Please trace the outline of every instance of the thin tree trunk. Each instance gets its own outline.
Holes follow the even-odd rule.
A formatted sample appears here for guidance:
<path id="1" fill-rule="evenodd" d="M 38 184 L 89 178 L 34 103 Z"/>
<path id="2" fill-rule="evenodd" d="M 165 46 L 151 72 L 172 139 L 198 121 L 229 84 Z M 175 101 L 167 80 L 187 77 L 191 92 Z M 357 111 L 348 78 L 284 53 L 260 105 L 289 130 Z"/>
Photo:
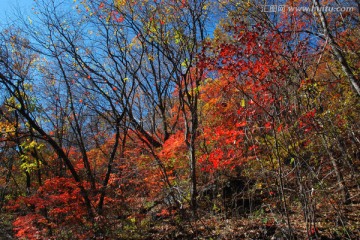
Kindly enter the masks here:
<path id="1" fill-rule="evenodd" d="M 326 21 L 325 15 L 321 10 L 319 0 L 313 0 L 313 2 L 315 6 L 319 11 L 318 11 L 321 23 L 321 26 L 327 39 L 329 40 L 329 43 L 334 53 L 334 54 L 338 61 L 341 65 L 343 72 L 345 73 L 354 89 L 358 95 L 359 97 L 360 95 L 360 88 L 358 82 L 358 81 L 353 73 L 344 56 L 340 49 L 340 46 L 337 44 L 329 30 L 328 25 Z"/>
<path id="2" fill-rule="evenodd" d="M 334 169 L 337 180 L 341 194 L 342 192 L 343 203 L 348 204 L 352 201 L 351 200 L 350 194 L 346 185 L 344 181 L 343 176 L 341 172 L 338 167 L 336 160 L 330 150 L 327 144 L 326 139 L 324 135 L 322 135 L 322 141 L 328 155 L 330 159 L 330 161 Z"/>
<path id="3" fill-rule="evenodd" d="M 273 131 L 275 142 L 275 155 L 277 159 L 278 163 L 278 175 L 280 186 L 281 199 L 283 206 L 287 223 L 289 232 L 289 239 L 294 239 L 292 226 L 288 210 L 288 208 L 284 191 L 283 171 L 282 161 L 281 160 L 279 151 L 280 147 L 278 141 L 277 134 L 275 128 L 275 120 L 273 120 Z"/>
<path id="4" fill-rule="evenodd" d="M 197 126 L 195 129 L 194 127 L 196 126 L 192 126 L 191 137 L 189 147 L 189 151 L 191 178 L 191 186 L 190 190 L 191 196 L 191 204 L 194 216 L 196 216 L 197 208 L 197 188 L 196 169 L 196 163 L 195 148 L 195 144 L 196 132 Z"/>
<path id="5" fill-rule="evenodd" d="M 98 213 L 101 214 L 102 214 L 103 207 L 105 195 L 106 195 L 106 188 L 108 184 L 110 178 L 111 170 L 112 172 L 112 167 L 116 154 L 119 145 L 120 135 L 120 130 L 119 123 L 120 125 L 120 120 L 117 120 L 116 127 L 115 142 L 113 146 L 112 152 L 111 152 L 109 161 L 107 167 L 107 171 L 105 177 L 105 179 L 103 181 L 103 185 L 102 185 L 100 197 L 98 205 Z M 123 157 L 124 148 L 126 141 L 126 134 L 123 138 L 120 157 Z"/>
<path id="6" fill-rule="evenodd" d="M 24 109 L 25 108 L 20 108 L 18 111 L 28 122 L 31 127 L 35 130 L 52 146 L 54 150 L 57 154 L 63 160 L 65 164 L 68 168 L 73 178 L 78 184 L 79 189 L 82 196 L 84 200 L 88 215 L 90 219 L 93 219 L 94 215 L 90 199 L 88 193 L 82 184 L 81 178 L 80 177 L 74 167 L 71 161 L 63 150 L 51 136 L 50 136 L 39 126 L 37 124 L 27 113 Z"/>

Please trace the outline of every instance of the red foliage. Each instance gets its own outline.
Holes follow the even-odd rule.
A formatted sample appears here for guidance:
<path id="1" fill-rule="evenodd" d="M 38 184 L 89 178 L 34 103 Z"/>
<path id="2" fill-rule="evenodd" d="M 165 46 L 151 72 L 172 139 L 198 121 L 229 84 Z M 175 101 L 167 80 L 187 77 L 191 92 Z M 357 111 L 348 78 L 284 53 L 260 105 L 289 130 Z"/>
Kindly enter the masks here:
<path id="1" fill-rule="evenodd" d="M 76 183 L 72 179 L 61 177 L 57 177 L 52 179 L 47 179 L 42 187 L 41 186 L 34 195 L 27 197 L 19 197 L 10 207 L 10 209 L 18 211 L 19 213 L 26 212 L 26 215 L 21 215 L 17 217 L 13 224 L 16 237 L 30 239 L 50 239 L 54 236 L 63 236 L 70 233 L 75 237 L 79 239 L 85 239 L 93 234 L 93 230 L 83 226 L 90 226 L 91 224 L 87 218 L 87 212 L 79 189 Z"/>
<path id="2" fill-rule="evenodd" d="M 250 143 L 246 137 L 246 133 L 251 129 L 251 133 L 268 133 L 274 126 L 278 132 L 285 127 L 281 124 L 276 124 L 273 120 L 273 108 L 276 103 L 282 112 L 281 99 L 278 95 L 278 91 L 286 82 L 284 76 L 289 69 L 286 63 L 275 56 L 283 51 L 282 40 L 279 35 L 266 33 L 259 24 L 251 28 L 241 23 L 233 26 L 228 26 L 227 30 L 234 41 L 218 42 L 209 47 L 216 54 L 212 54 L 210 58 L 204 60 L 199 64 L 205 65 L 216 78 L 206 82 L 201 91 L 201 98 L 204 106 L 202 115 L 204 114 L 202 138 L 205 144 L 203 152 L 199 157 L 199 162 L 202 167 L 203 171 L 229 170 L 248 161 L 260 150 L 255 143 Z"/>

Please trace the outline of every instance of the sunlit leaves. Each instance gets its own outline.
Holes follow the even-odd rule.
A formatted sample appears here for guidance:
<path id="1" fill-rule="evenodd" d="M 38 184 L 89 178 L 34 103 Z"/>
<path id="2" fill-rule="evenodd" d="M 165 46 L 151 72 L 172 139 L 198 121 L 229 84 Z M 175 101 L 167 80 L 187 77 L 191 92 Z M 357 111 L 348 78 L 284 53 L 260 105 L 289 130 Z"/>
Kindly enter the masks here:
<path id="1" fill-rule="evenodd" d="M 32 238 L 41 232 L 43 236 L 50 236 L 51 232 L 59 236 L 67 235 L 71 232 L 80 239 L 85 239 L 88 234 L 92 234 L 92 230 L 88 228 L 87 232 L 79 232 L 74 228 L 77 223 L 89 224 L 86 220 L 86 210 L 85 210 L 81 200 L 81 196 L 77 186 L 71 179 L 65 178 L 55 178 L 46 180 L 43 186 L 39 188 L 36 194 L 30 197 L 22 197 L 8 207 L 15 210 L 20 209 L 30 211 L 27 215 L 18 217 L 14 222 L 16 236 L 20 238 Z"/>
<path id="2" fill-rule="evenodd" d="M 34 159 L 34 152 L 37 151 L 42 151 L 42 150 L 45 146 L 44 144 L 36 142 L 35 140 L 25 139 L 27 140 L 20 144 L 21 150 L 22 148 L 22 153 L 20 156 L 20 158 L 22 162 L 20 166 L 20 168 L 26 171 L 26 172 L 30 172 L 41 167 L 41 163 L 39 159 Z"/>

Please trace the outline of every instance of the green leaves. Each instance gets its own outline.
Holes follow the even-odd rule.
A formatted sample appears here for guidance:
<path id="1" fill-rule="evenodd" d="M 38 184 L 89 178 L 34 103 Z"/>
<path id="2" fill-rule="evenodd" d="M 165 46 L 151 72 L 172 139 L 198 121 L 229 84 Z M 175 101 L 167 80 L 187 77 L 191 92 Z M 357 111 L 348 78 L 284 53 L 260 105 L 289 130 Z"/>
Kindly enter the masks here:
<path id="1" fill-rule="evenodd" d="M 34 151 L 40 151 L 40 153 L 45 146 L 44 144 L 40 144 L 34 140 L 27 139 L 27 140 L 20 144 L 22 154 L 20 155 L 21 163 L 20 168 L 30 173 L 32 171 L 41 167 L 41 161 L 38 160 L 40 159 L 35 159 L 34 156 Z"/>

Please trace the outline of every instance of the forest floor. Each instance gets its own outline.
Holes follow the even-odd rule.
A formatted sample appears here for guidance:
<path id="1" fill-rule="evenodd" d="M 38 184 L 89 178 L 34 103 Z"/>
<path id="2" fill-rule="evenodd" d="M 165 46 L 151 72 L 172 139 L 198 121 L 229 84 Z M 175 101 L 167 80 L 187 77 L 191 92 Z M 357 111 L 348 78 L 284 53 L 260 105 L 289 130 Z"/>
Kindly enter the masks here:
<path id="1" fill-rule="evenodd" d="M 180 221 L 174 217 L 166 219 L 162 219 L 150 224 L 148 228 L 138 235 L 128 238 L 132 239 L 220 239 L 289 239 L 289 228 L 287 222 L 287 218 L 284 213 L 273 211 L 271 209 L 281 208 L 278 202 L 269 202 L 256 208 L 250 213 L 235 216 L 231 213 L 227 215 L 219 213 L 210 213 L 199 210 L 198 214 L 199 218 L 195 221 L 190 220 Z M 360 193 L 359 184 L 349 178 L 345 179 L 351 198 L 351 203 L 347 204 L 338 204 L 339 202 L 334 200 L 341 198 L 339 196 L 327 196 L 324 192 L 322 197 L 323 201 L 314 203 L 315 208 L 314 211 L 315 227 L 306 226 L 303 209 L 299 201 L 295 199 L 287 199 L 289 209 L 288 214 L 294 239 L 320 239 L 324 240 L 329 239 L 360 239 Z"/>
<path id="2" fill-rule="evenodd" d="M 281 209 L 280 202 L 275 199 L 265 201 L 261 200 L 262 204 L 254 207 L 253 211 L 240 214 L 236 214 L 230 211 L 225 214 L 215 209 L 211 214 L 199 207 L 198 216 L 195 221 L 190 215 L 188 210 L 181 218 L 177 213 L 166 217 L 155 219 L 149 216 L 141 222 L 134 223 L 132 226 L 128 225 L 119 226 L 117 239 L 161 239 L 165 240 L 180 239 L 206 239 L 210 240 L 235 239 L 289 239 L 289 229 L 286 215 L 282 212 L 275 209 Z M 316 225 L 314 229 L 307 229 L 304 219 L 304 213 L 300 202 L 296 199 L 291 199 L 291 194 L 287 193 L 288 199 L 288 214 L 294 239 L 320 239 L 324 240 L 329 239 L 360 239 L 360 193 L 359 184 L 350 178 L 345 178 L 351 197 L 351 203 L 347 204 L 338 204 L 336 200 L 341 196 L 327 196 L 323 194 L 323 201 L 314 203 L 315 209 L 314 209 Z M 9 240 L 14 239 L 11 224 L 11 214 L 0 214 L 0 239 Z M 310 231 L 309 235 L 306 233 Z"/>

